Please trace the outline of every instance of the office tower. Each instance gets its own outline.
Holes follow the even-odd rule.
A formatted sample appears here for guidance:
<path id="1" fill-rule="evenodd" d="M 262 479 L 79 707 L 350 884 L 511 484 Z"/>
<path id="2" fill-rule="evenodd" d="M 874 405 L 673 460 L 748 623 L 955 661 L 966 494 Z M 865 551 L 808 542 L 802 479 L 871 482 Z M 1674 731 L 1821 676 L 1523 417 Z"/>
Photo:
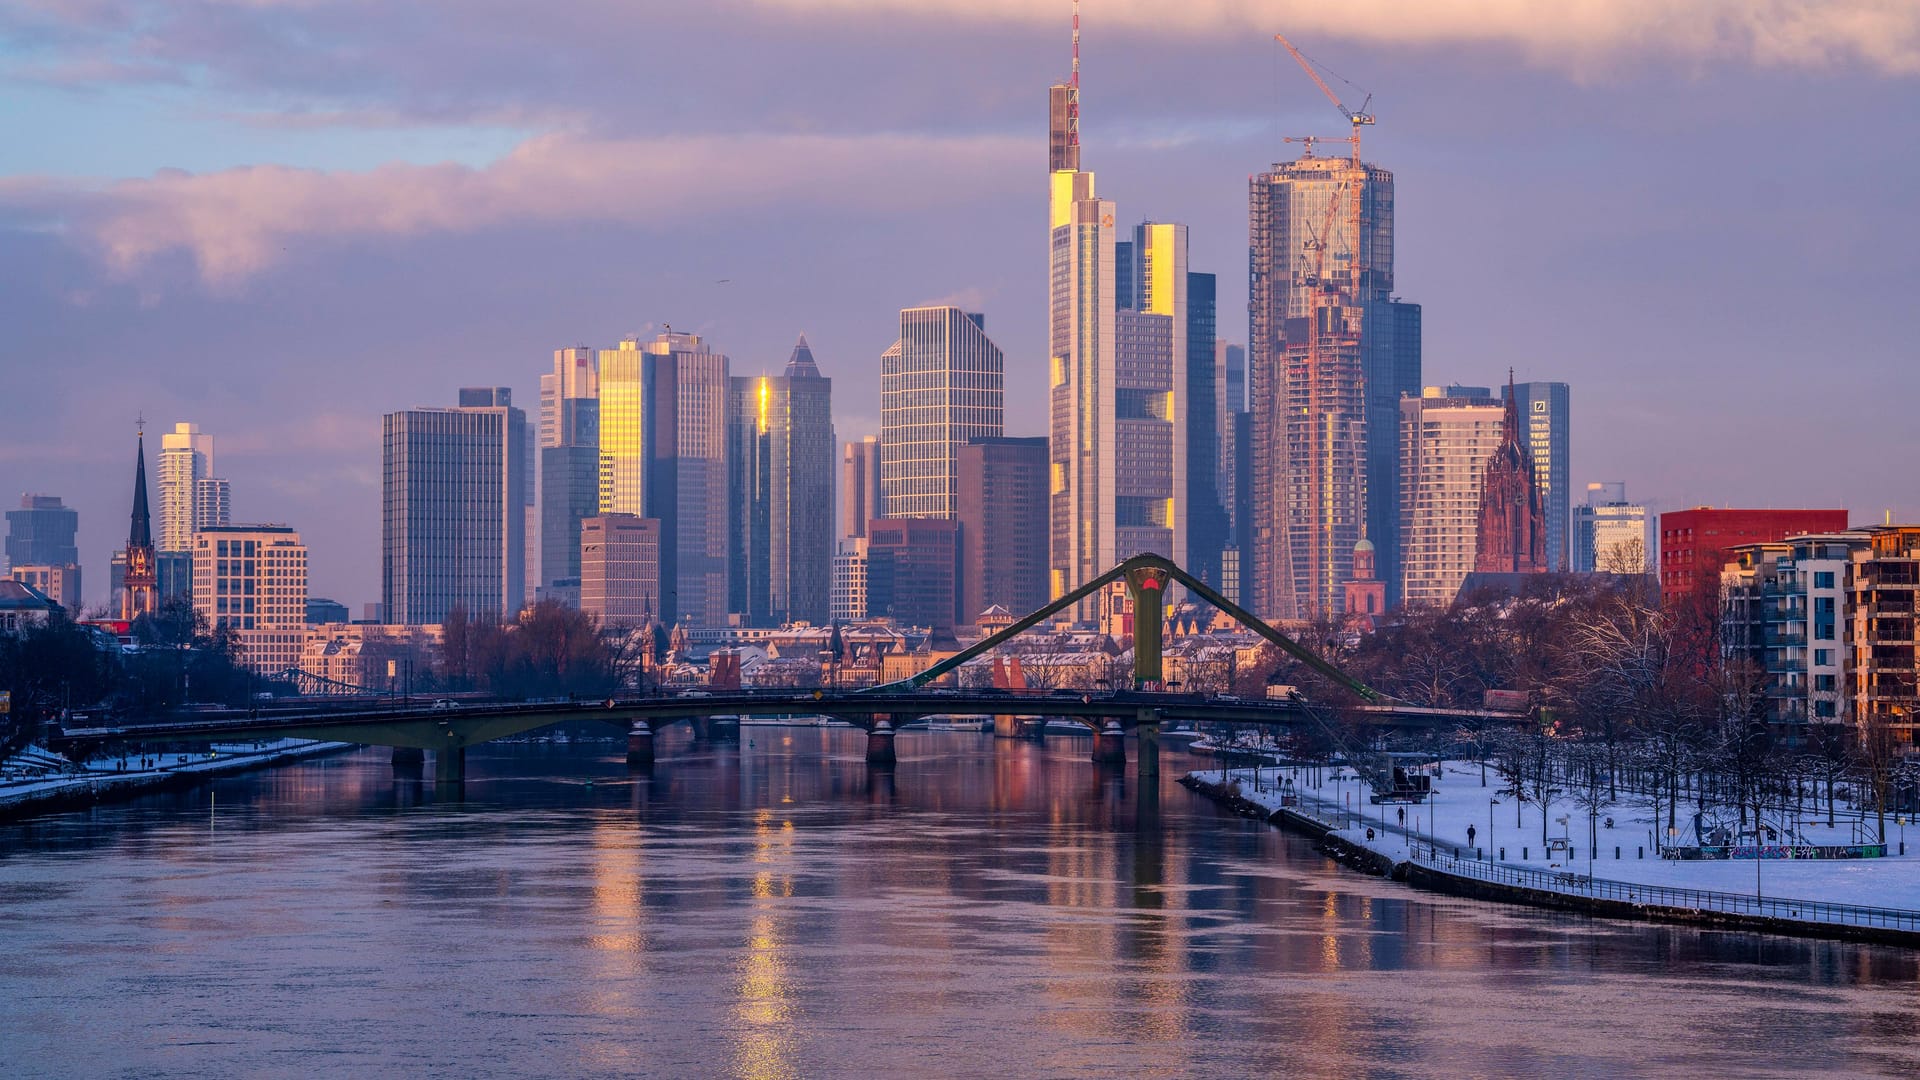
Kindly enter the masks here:
<path id="1" fill-rule="evenodd" d="M 962 567 L 960 612 L 963 623 L 971 623 L 990 605 L 999 604 L 1020 616 L 1043 607 L 1048 602 L 1048 441 L 1045 437 L 1005 438 L 973 439 L 960 450 L 958 505 Z"/>
<path id="2" fill-rule="evenodd" d="M 458 408 L 424 407 L 388 414 L 383 419 L 382 603 L 385 621 L 398 624 L 439 624 L 457 606 L 476 616 L 512 617 L 524 603 L 526 437 L 524 411 L 512 406 L 509 388 L 461 389 Z"/>
<path id="3" fill-rule="evenodd" d="M 1791 536 L 1841 532 L 1847 529 L 1846 509 L 1745 509 L 1703 507 L 1659 514 L 1657 521 L 1659 540 L 1657 553 L 1663 605 L 1672 606 L 1690 600 L 1710 599 L 1713 610 L 1718 610 L 1719 573 L 1726 561 L 1726 550 L 1739 545 L 1779 541 Z"/>
<path id="4" fill-rule="evenodd" d="M 70 616 L 78 617 L 82 610 L 81 568 L 77 564 L 47 565 L 15 564 L 7 574 L 10 579 L 30 586 L 49 599 L 65 608 Z"/>
<path id="5" fill-rule="evenodd" d="M 144 431 L 138 434 L 133 500 L 127 544 L 122 552 L 124 567 L 118 589 L 118 613 L 121 620 L 129 622 L 158 610 L 159 596 L 144 459 Z"/>
<path id="6" fill-rule="evenodd" d="M 1277 165 L 1250 181 L 1249 399 L 1254 421 L 1252 593 L 1255 611 L 1267 617 L 1298 618 L 1337 611 L 1345 601 L 1338 584 L 1350 577 L 1352 549 L 1363 534 L 1374 544 L 1378 577 L 1389 584 L 1389 602 L 1397 602 L 1400 577 L 1399 516 L 1399 400 L 1420 389 L 1420 308 L 1393 298 L 1393 177 L 1389 171 L 1354 159 L 1313 157 L 1310 143 L 1306 157 Z"/>
<path id="7" fill-rule="evenodd" d="M 305 608 L 305 621 L 309 626 L 333 624 L 344 624 L 349 622 L 349 611 L 345 604 L 326 598 L 308 596 Z"/>
<path id="8" fill-rule="evenodd" d="M 877 519 L 871 522 L 866 540 L 870 563 L 882 559 L 890 560 L 892 576 L 892 601 L 884 613 L 905 625 L 927 627 L 938 637 L 950 637 L 955 626 L 960 623 L 958 590 L 960 525 L 956 520 L 904 519 Z M 870 612 L 874 598 L 869 594 Z"/>
<path id="9" fill-rule="evenodd" d="M 633 337 L 600 354 L 600 512 L 627 513 L 661 521 L 661 621 L 699 626 L 723 626 L 728 608 L 728 476 L 726 434 L 729 385 L 728 360 L 696 335 L 668 330 L 644 343 Z"/>
<path id="10" fill-rule="evenodd" d="M 728 410 L 729 610 L 754 626 L 777 626 L 796 619 L 822 624 L 829 616 L 831 596 L 833 430 L 831 420 L 831 380 L 821 376 L 803 334 L 780 376 L 731 377 Z"/>
<path id="11" fill-rule="evenodd" d="M 1536 470 L 1518 406 L 1518 399 L 1511 382 L 1504 400 L 1500 442 L 1485 464 L 1481 485 L 1474 570 L 1478 573 L 1507 574 L 1543 573 L 1548 570 L 1546 526 L 1541 494 L 1536 482 Z"/>
<path id="12" fill-rule="evenodd" d="M 193 533 L 202 527 L 227 524 L 230 512 L 230 491 L 227 481 L 215 478 L 214 438 L 191 423 L 177 423 L 172 431 L 163 433 L 157 462 L 159 513 L 158 552 L 190 552 L 193 548 Z"/>
<path id="13" fill-rule="evenodd" d="M 65 506 L 59 496 L 27 494 L 21 497 L 18 509 L 6 511 L 8 531 L 4 552 L 9 566 L 36 565 L 66 566 L 78 564 L 78 552 L 75 540 L 77 529 L 77 512 Z"/>
<path id="14" fill-rule="evenodd" d="M 844 447 L 841 482 L 842 538 L 864 538 L 867 523 L 873 518 L 882 516 L 883 501 L 880 474 L 880 437 L 870 434 L 857 441 L 850 440 Z"/>
<path id="15" fill-rule="evenodd" d="M 1216 371 L 1217 314 L 1215 274 L 1187 273 L 1187 295 L 1184 400 L 1177 411 L 1185 412 L 1185 501 L 1175 503 L 1175 522 L 1185 521 L 1186 568 L 1217 589 L 1221 584 L 1221 558 L 1229 539 L 1230 520 L 1221 485 L 1220 460 L 1224 406 L 1222 402 L 1223 374 Z"/>
<path id="16" fill-rule="evenodd" d="M 1402 456 L 1400 537 L 1402 547 L 1400 595 L 1404 604 L 1451 605 L 1467 575 L 1474 570 L 1477 551 L 1482 484 L 1488 461 L 1501 444 L 1505 409 L 1487 388 L 1427 387 L 1419 397 L 1402 398 L 1400 443 Z"/>
<path id="17" fill-rule="evenodd" d="M 1571 540 L 1570 567 L 1575 573 L 1643 574 L 1652 572 L 1656 564 L 1648 537 L 1649 512 L 1647 506 L 1628 503 L 1623 482 L 1601 482 L 1587 484 L 1585 504 L 1573 508 L 1570 530 Z"/>
<path id="18" fill-rule="evenodd" d="M 538 576 L 541 589 L 569 591 L 580 576 L 580 521 L 599 512 L 600 438 L 600 395 L 597 356 L 593 348 L 577 347 L 554 350 L 552 371 L 542 375 L 538 459 Z"/>
<path id="19" fill-rule="evenodd" d="M 1561 382 L 1528 382 L 1515 385 L 1510 389 L 1517 395 L 1527 443 L 1534 464 L 1536 485 L 1539 489 L 1546 523 L 1546 549 L 1550 570 L 1561 571 L 1568 570 L 1571 544 L 1570 435 L 1570 394 L 1568 384 Z"/>
<path id="20" fill-rule="evenodd" d="M 893 566 L 891 552 L 874 553 L 870 548 L 868 537 L 860 536 L 841 540 L 834 558 L 831 618 L 835 623 L 856 621 L 887 616 L 893 607 Z"/>
<path id="21" fill-rule="evenodd" d="M 192 603 L 211 629 L 226 628 L 240 647 L 239 661 L 257 675 L 274 676 L 299 666 L 305 640 L 308 587 L 307 549 L 294 529 L 279 525 L 226 525 L 201 528 L 194 534 Z"/>
<path id="22" fill-rule="evenodd" d="M 881 355 L 881 431 L 879 448 L 882 517 L 951 519 L 956 512 L 957 454 L 968 439 L 1004 435 L 1003 353 L 984 333 L 984 316 L 947 306 L 902 309 L 900 313 L 900 338 Z"/>
<path id="23" fill-rule="evenodd" d="M 609 628 L 637 628 L 659 618 L 661 577 L 660 568 L 661 522 L 626 514 L 591 515 L 579 522 L 581 609 Z"/>

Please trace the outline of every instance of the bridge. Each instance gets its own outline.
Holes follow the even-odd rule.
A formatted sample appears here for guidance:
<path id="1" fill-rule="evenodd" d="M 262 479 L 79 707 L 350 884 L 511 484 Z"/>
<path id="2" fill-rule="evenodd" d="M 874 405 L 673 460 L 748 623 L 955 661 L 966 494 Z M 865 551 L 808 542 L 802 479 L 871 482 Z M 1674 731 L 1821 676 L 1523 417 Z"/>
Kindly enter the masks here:
<path id="1" fill-rule="evenodd" d="M 345 709 L 251 710 L 65 730 L 60 741 L 79 748 L 132 741 L 180 743 L 290 737 L 394 747 L 397 763 L 424 763 L 423 752 L 433 752 L 438 783 L 463 782 L 467 747 L 573 719 L 603 720 L 627 730 L 629 763 L 651 764 L 655 731 L 677 721 L 709 726 L 716 718 L 825 716 L 842 720 L 867 731 L 867 758 L 877 765 L 894 761 L 894 734 L 907 723 L 934 715 L 1058 716 L 1085 724 L 1094 735 L 1094 760 L 1125 763 L 1125 735 L 1137 734 L 1139 771 L 1144 777 L 1157 774 L 1160 725 L 1203 722 L 1310 727 L 1322 733 L 1378 789 L 1391 782 L 1389 765 L 1369 749 L 1373 738 L 1352 739 L 1350 729 L 1450 729 L 1464 723 L 1521 719 L 1517 714 L 1423 707 L 1386 698 L 1156 554 L 1132 558 L 966 649 L 904 680 L 863 689 L 767 690 L 720 693 L 701 691 L 597 700 L 523 703 L 443 702 L 427 707 L 357 704 Z M 1101 690 L 946 689 L 933 683 L 1116 581 L 1124 582 L 1134 605 L 1133 686 Z M 1354 696 L 1360 704 L 1338 707 L 1310 700 L 1296 690 L 1279 700 L 1168 692 L 1162 688 L 1163 598 L 1175 581 Z"/>

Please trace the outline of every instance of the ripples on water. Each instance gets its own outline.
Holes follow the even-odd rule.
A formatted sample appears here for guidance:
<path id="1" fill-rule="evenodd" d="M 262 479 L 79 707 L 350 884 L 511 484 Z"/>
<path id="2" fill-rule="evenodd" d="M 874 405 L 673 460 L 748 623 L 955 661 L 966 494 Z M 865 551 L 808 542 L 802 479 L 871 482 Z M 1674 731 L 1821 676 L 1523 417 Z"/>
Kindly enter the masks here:
<path id="1" fill-rule="evenodd" d="M 393 775 L 385 751 L 371 750 L 222 782 L 211 788 L 0 828 L 0 1073 L 11 1075 L 728 1075 L 763 1078 L 839 1075 L 1553 1076 L 1912 1075 L 1920 1071 L 1920 968 L 1907 950 L 1594 921 L 1421 894 L 1336 868 L 1295 837 L 1227 815 L 1172 783 L 1192 763 L 1170 754 L 1158 792 L 1088 763 L 1086 739 L 1056 739 L 1043 748 L 966 733 L 902 734 L 897 768 L 869 770 L 857 731 L 748 728 L 742 746 L 693 746 L 683 728 L 665 735 L 652 773 L 630 776 L 617 743 L 496 745 L 472 750 L 464 802 Z"/>

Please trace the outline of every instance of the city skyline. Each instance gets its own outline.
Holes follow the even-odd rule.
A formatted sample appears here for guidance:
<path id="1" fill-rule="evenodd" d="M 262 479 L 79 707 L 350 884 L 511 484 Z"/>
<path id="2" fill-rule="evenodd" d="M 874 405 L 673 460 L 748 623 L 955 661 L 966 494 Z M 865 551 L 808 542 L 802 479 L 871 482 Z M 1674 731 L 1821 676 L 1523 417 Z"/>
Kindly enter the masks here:
<path id="1" fill-rule="evenodd" d="M 113 92 L 83 102 L 44 66 L 19 76 L 47 108 L 21 126 L 0 208 L 12 244 L 4 304 L 22 356 L 61 354 L 32 404 L 10 398 L 0 456 L 0 492 L 55 492 L 81 513 L 81 563 L 101 582 L 125 499 L 123 431 L 138 411 L 220 432 L 222 472 L 246 493 L 246 518 L 293 523 L 314 551 L 313 590 L 357 605 L 378 595 L 378 415 L 444 398 L 457 385 L 511 385 L 529 402 L 543 360 L 569 341 L 610 341 L 661 320 L 710 332 L 745 370 L 776 370 L 802 325 L 848 387 L 869 382 L 899 308 L 945 299 L 989 314 L 1008 359 L 1009 435 L 1042 434 L 1044 286 L 1026 238 L 1041 215 L 1028 178 L 1045 151 L 1033 95 L 1061 76 L 1065 13 L 962 13 L 953 58 L 935 56 L 923 92 L 850 108 L 843 84 L 805 88 L 733 121 L 759 150 L 788 145 L 799 182 L 749 197 L 740 223 L 717 222 L 694 195 L 680 194 L 686 225 L 655 227 L 610 213 L 586 198 L 577 213 L 509 207 L 494 219 L 410 224 L 386 235 L 346 199 L 325 240 L 291 227 L 279 183 L 378 190 L 377 164 L 429 171 L 441 159 L 481 181 L 572 154 L 619 175 L 634 146 L 670 134 L 707 168 L 727 164 L 700 134 L 703 112 L 615 123 L 612 99 L 578 102 L 588 133 L 550 133 L 542 89 L 519 85 L 435 119 L 422 84 L 293 89 L 293 74 L 226 71 L 228 82 L 153 108 L 171 116 L 217 100 L 264 114 L 173 150 L 141 139 L 90 151 L 48 140 L 45 126 L 85 115 L 123 124 L 138 111 Z M 1898 298 L 1913 286 L 1906 221 L 1871 212 L 1914 178 L 1914 159 L 1892 139 L 1859 137 L 1870 167 L 1835 178 L 1816 155 L 1782 153 L 1779 133 L 1818 122 L 1842 138 L 1867 130 L 1846 103 L 1885 92 L 1897 113 L 1914 99 L 1915 24 L 1896 24 L 1876 42 L 1780 35 L 1764 57 L 1739 28 L 1701 31 L 1630 59 L 1619 44 L 1645 28 L 1623 18 L 1579 48 L 1506 24 L 1336 33 L 1278 7 L 1239 24 L 1183 22 L 1166 38 L 1136 11 L 1089 12 L 1084 80 L 1097 98 L 1082 135 L 1123 204 L 1190 225 L 1193 265 L 1219 273 L 1221 336 L 1237 343 L 1243 323 L 1244 176 L 1292 156 L 1280 135 L 1329 132 L 1337 120 L 1266 38 L 1280 26 L 1376 94 L 1368 154 L 1394 170 L 1400 194 L 1397 287 L 1424 306 L 1427 378 L 1493 379 L 1501 366 L 1579 387 L 1571 485 L 1620 478 L 1657 511 L 1696 505 L 1848 505 L 1858 521 L 1914 517 L 1920 506 L 1899 480 L 1829 474 L 1819 464 L 1849 455 L 1911 453 L 1916 435 L 1892 422 L 1917 377 L 1897 366 L 1911 322 Z M 910 207 L 881 197 L 849 209 L 827 142 L 880 175 L 904 159 L 938 173 Z M 1881 380 L 1889 389 L 1856 406 L 1811 402 L 1788 388 L 1809 355 L 1847 378 Z M 218 181 L 240 202 L 232 258 L 190 209 Z M 383 105 L 427 137 L 424 163 L 344 114 Z M 1797 303 L 1808 269 L 1843 266 L 1872 284 L 1812 308 Z M 849 27 L 853 16 L 756 10 L 758 21 L 816 40 Z M 1770 424 L 1804 431 L 1809 419 L 1832 426 L 1818 456 L 1799 438 L 1736 451 L 1738 435 Z M 659 236 L 681 255 L 670 270 L 628 268 L 615 249 L 633 236 Z M 607 271 L 562 293 L 517 268 L 563 257 Z M 833 54 L 885 57 L 888 43 L 924 24 L 902 14 L 899 26 L 840 36 Z M 1518 150 L 1480 134 L 1496 105 L 1545 135 Z M 929 258 L 902 262 L 846 229 L 857 217 Z M 947 121 L 914 121 L 911 106 L 931 92 L 972 102 Z M 841 434 L 877 430 L 877 402 L 837 408 Z M 28 27 L 9 39 L 9 57 L 67 55 Z M 443 93 L 479 92 L 440 54 L 417 76 L 449 75 Z M 1493 286 L 1515 298 L 1491 335 L 1482 301 Z M 1720 193 L 1695 179 L 1707 172 L 1760 178 Z M 74 39 L 120 49 L 109 30 L 76 23 Z M 672 27 L 696 40 L 723 31 L 688 14 Z M 836 117 L 820 135 L 794 136 L 796 116 Z M 862 141 L 844 119 L 913 136 Z M 1511 215 L 1524 215 L 1525 248 L 1501 237 Z M 303 122 L 295 99 L 344 107 Z M 1600 215 L 1553 215 L 1573 198 L 1600 207 Z M 1625 310 L 1641 330 L 1624 350 L 1616 329 Z M 1006 46 L 983 64 L 966 46 L 989 39 Z M 1636 157 L 1650 153 L 1672 165 L 1651 178 Z M 116 188 L 61 177 L 140 178 Z M 151 85 L 131 69 L 109 88 Z M 847 240 L 837 251 L 818 248 L 824 230 Z M 1464 34 L 1472 54 L 1435 40 Z"/>

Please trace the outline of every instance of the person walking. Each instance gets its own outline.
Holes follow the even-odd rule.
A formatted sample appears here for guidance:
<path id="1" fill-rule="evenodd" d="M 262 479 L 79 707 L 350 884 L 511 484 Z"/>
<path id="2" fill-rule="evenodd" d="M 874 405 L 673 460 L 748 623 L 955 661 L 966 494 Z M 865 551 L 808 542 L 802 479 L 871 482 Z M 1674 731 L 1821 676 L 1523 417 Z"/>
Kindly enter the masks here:
<path id="1" fill-rule="evenodd" d="M 1467 838 L 1469 847 L 1473 847 L 1475 842 L 1476 832 L 1475 826 L 1469 824 L 1466 831 Z"/>

